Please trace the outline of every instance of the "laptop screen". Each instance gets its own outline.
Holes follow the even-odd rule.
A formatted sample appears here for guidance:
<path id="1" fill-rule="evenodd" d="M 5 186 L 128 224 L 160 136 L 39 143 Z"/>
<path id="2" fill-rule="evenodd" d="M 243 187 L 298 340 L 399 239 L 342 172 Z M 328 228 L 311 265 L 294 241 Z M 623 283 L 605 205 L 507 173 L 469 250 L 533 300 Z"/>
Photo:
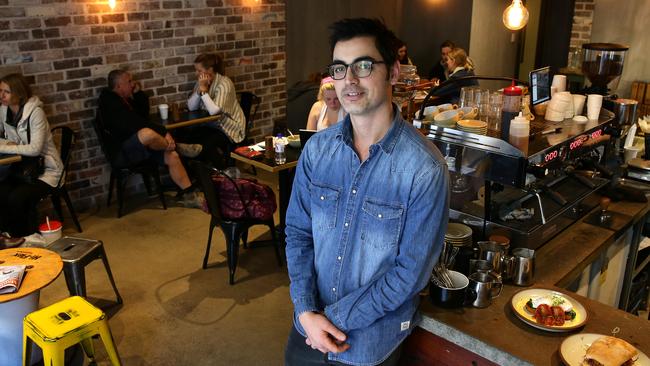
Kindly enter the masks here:
<path id="1" fill-rule="evenodd" d="M 550 67 L 546 67 L 531 71 L 529 75 L 531 102 L 533 106 L 551 99 L 550 90 Z"/>
<path id="2" fill-rule="evenodd" d="M 299 131 L 299 135 L 300 139 L 301 147 L 304 147 L 308 139 L 312 136 L 317 132 L 316 130 L 300 129 Z"/>

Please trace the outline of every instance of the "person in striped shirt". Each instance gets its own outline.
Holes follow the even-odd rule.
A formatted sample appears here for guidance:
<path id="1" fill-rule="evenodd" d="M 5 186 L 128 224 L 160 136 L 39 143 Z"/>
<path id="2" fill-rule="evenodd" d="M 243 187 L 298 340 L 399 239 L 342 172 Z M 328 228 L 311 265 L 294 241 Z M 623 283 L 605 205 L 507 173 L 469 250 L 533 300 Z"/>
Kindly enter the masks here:
<path id="1" fill-rule="evenodd" d="M 212 115 L 223 112 L 223 117 L 207 125 L 217 132 L 213 140 L 224 153 L 228 153 L 228 147 L 233 143 L 238 143 L 244 140 L 246 131 L 246 119 L 236 97 L 235 86 L 231 79 L 223 74 L 223 61 L 220 56 L 213 54 L 201 54 L 195 59 L 194 64 L 198 80 L 196 85 L 188 100 L 188 109 L 192 111 L 200 109 L 206 110 Z"/>

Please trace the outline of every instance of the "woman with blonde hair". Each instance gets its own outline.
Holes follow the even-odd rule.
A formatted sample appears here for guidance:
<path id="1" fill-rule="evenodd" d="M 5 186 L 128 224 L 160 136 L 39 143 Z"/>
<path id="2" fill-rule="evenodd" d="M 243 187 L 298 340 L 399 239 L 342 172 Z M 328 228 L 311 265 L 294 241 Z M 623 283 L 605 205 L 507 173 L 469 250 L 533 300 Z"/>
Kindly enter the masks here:
<path id="1" fill-rule="evenodd" d="M 335 92 L 333 81 L 331 77 L 327 77 L 322 80 L 318 95 L 318 99 L 313 105 L 310 111 L 306 127 L 306 129 L 319 131 L 337 123 L 339 121 L 343 119 L 347 114 L 341 105 Z"/>
<path id="2" fill-rule="evenodd" d="M 474 66 L 464 49 L 456 47 L 449 52 L 446 59 L 447 70 L 449 74 L 448 81 L 470 76 L 475 76 L 474 71 Z M 460 96 L 460 91 L 462 87 L 471 86 L 479 86 L 478 80 L 472 79 L 470 80 L 463 80 L 449 83 L 438 90 L 435 94 L 444 98 L 446 102 L 454 103 L 458 103 Z"/>

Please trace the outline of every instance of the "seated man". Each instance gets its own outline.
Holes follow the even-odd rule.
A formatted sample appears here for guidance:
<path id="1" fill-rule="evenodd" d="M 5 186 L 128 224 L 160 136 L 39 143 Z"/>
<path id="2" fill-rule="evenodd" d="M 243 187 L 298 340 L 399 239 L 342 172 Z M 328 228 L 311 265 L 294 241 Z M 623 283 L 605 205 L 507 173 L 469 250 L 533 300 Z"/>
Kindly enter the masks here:
<path id="1" fill-rule="evenodd" d="M 202 198 L 193 187 L 186 170 L 181 161 L 179 154 L 188 157 L 196 157 L 201 151 L 201 145 L 176 144 L 174 140 L 164 126 L 148 121 L 149 109 L 148 97 L 141 89 L 139 83 L 133 81 L 131 74 L 124 70 L 117 69 L 110 72 L 108 76 L 108 88 L 103 90 L 99 99 L 99 108 L 105 127 L 111 134 L 112 139 L 107 142 L 107 148 L 115 152 L 115 156 L 127 164 L 136 164 L 148 159 L 167 165 L 171 177 L 174 182 L 181 190 L 178 197 L 183 199 L 183 204 L 188 207 L 202 207 Z"/>

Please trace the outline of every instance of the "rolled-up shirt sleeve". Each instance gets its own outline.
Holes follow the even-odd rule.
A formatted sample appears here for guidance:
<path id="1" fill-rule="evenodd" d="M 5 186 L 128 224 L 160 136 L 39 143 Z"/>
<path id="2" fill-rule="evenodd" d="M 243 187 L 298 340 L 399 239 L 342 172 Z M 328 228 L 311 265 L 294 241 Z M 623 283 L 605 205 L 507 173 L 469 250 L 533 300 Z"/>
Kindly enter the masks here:
<path id="1" fill-rule="evenodd" d="M 449 200 L 449 179 L 446 165 L 438 164 L 428 171 L 421 172 L 415 181 L 404 221 L 404 229 L 394 267 L 387 271 L 372 282 L 351 292 L 325 308 L 325 315 L 338 328 L 345 331 L 367 327 L 387 313 L 396 310 L 409 299 L 417 295 L 428 283 L 432 269 L 441 251 L 447 224 Z M 424 218 L 419 221 L 413 218 Z"/>

